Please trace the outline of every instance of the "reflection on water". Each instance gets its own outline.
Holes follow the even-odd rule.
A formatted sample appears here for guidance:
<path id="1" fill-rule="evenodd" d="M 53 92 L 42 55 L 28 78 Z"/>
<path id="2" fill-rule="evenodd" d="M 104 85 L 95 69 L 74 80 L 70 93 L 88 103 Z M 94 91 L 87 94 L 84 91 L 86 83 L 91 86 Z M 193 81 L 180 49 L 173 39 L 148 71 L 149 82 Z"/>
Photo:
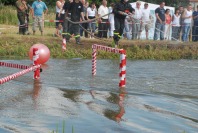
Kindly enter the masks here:
<path id="1" fill-rule="evenodd" d="M 91 60 L 73 59 L 69 60 L 50 60 L 47 65 L 42 66 L 43 70 L 40 80 L 33 80 L 33 73 L 29 73 L 25 75 L 0 86 L 0 133 L 10 133 L 14 132 L 21 133 L 46 133 L 56 129 L 59 124 L 59 132 L 61 132 L 61 126 L 64 119 L 66 122 L 65 132 L 72 132 L 72 126 L 74 126 L 74 132 L 77 133 L 136 133 L 145 132 L 180 133 L 185 132 L 190 133 L 194 133 L 198 132 L 198 70 L 198 62 L 194 60 L 166 61 L 128 61 L 127 66 L 127 80 L 126 89 L 118 88 L 119 76 L 119 70 L 118 66 L 119 62 L 116 60 L 98 60 L 97 69 L 97 75 L 93 78 L 91 74 Z M 15 69 L 0 68 L 0 76 L 8 75 L 19 70 Z M 14 60 L 9 62 L 25 64 L 29 65 L 29 60 Z"/>
<path id="2" fill-rule="evenodd" d="M 33 91 L 32 98 L 34 102 L 35 106 L 34 104 L 34 107 L 37 108 L 37 104 L 38 104 L 37 98 L 39 97 L 40 90 L 41 92 L 42 85 L 40 81 L 41 80 L 34 80 L 33 83 L 34 81 L 33 86 Z"/>
<path id="3" fill-rule="evenodd" d="M 119 92 L 121 93 L 117 94 L 109 92 L 102 92 L 102 93 L 95 90 L 86 91 L 80 90 L 61 90 L 64 91 L 64 97 L 73 101 L 74 102 L 79 102 L 83 103 L 87 105 L 89 109 L 108 118 L 108 119 L 120 122 L 121 119 L 125 112 L 124 107 L 124 100 L 126 93 L 125 89 L 124 88 L 120 88 Z M 88 97 L 86 96 L 90 94 L 91 96 L 93 98 L 88 101 L 87 101 L 82 97 Z M 117 108 L 109 108 L 109 104 L 117 105 Z M 101 101 L 101 98 L 103 98 L 103 101 Z M 103 103 L 106 102 L 105 104 Z M 101 104 L 102 103 L 104 104 Z"/>

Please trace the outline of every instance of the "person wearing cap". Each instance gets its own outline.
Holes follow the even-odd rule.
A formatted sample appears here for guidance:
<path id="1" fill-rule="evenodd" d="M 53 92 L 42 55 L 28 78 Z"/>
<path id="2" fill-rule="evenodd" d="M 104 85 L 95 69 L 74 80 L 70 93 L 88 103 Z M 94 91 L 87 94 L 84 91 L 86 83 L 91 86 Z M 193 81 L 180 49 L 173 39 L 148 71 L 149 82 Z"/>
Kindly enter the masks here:
<path id="1" fill-rule="evenodd" d="M 142 21 L 140 31 L 140 36 L 141 34 L 141 33 L 144 29 L 146 34 L 146 38 L 148 41 L 148 32 L 150 28 L 151 23 L 150 20 L 151 19 L 150 10 L 148 8 L 148 3 L 145 3 L 144 5 L 144 9 L 142 9 Z"/>
<path id="2" fill-rule="evenodd" d="M 196 8 L 197 8 L 197 11 L 194 11 L 193 14 L 194 25 L 193 28 L 194 26 L 193 31 L 193 41 L 198 41 L 198 4 Z"/>

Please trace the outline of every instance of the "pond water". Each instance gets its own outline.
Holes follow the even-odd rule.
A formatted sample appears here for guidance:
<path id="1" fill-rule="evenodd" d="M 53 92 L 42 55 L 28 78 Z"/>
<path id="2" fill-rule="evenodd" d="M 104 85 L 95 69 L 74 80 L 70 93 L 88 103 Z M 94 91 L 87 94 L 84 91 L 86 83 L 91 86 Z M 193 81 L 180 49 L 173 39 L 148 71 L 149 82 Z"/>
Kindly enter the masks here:
<path id="1" fill-rule="evenodd" d="M 66 133 L 71 133 L 72 129 L 76 133 L 185 133 L 194 133 L 198 132 L 198 60 L 157 61 L 133 61 L 127 60 L 127 65 L 126 88 L 121 90 L 118 86 L 119 82 L 119 60 L 97 60 L 97 74 L 93 78 L 91 74 L 91 60 L 79 59 L 60 60 L 56 59 L 50 59 L 47 63 L 47 65 L 43 65 L 43 70 L 40 81 L 34 81 L 32 72 L 4 84 L 0 86 L 0 133 L 49 133 L 56 129 L 60 132 L 64 129 Z M 0 76 L 3 77 L 18 71 L 19 69 L 0 67 Z M 4 60 L 2 61 L 28 65 L 32 62 L 28 60 Z M 63 129 L 63 124 L 65 125 Z"/>

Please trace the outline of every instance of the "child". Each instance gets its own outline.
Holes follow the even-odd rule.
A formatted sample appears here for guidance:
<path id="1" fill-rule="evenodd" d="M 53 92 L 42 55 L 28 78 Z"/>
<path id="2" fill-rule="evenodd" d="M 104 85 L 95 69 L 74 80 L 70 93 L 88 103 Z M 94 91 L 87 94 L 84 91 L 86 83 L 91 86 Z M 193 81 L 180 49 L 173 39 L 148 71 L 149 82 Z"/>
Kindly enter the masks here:
<path id="1" fill-rule="evenodd" d="M 63 28 L 60 22 L 58 26 L 56 29 L 56 31 L 54 35 L 56 37 L 62 37 Z"/>

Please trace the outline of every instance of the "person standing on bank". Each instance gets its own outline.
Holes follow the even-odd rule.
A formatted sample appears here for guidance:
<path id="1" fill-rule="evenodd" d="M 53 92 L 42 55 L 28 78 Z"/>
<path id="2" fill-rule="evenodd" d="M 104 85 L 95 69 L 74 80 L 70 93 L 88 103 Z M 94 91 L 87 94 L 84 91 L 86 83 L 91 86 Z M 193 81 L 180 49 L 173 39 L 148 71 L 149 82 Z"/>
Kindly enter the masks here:
<path id="1" fill-rule="evenodd" d="M 164 5 L 165 7 L 165 2 L 161 2 L 160 7 L 158 7 L 155 11 L 156 20 L 155 27 L 154 36 L 154 40 L 158 40 L 159 35 L 160 36 L 160 40 L 164 40 L 165 25 L 165 12 Z"/>
<path id="2" fill-rule="evenodd" d="M 15 4 L 16 4 L 17 12 L 17 16 L 20 23 L 19 28 L 19 34 L 21 34 L 25 35 L 26 30 L 25 23 L 26 11 L 28 8 L 26 4 L 26 1 L 22 0 L 18 0 Z"/>
<path id="3" fill-rule="evenodd" d="M 193 31 L 193 41 L 198 41 L 198 4 L 196 8 L 197 8 L 197 11 L 194 11 L 193 14 L 194 25 L 193 28 L 194 26 Z"/>
<path id="4" fill-rule="evenodd" d="M 102 37 L 107 38 L 107 34 L 108 26 L 107 21 L 108 23 L 108 17 L 107 13 L 108 15 L 109 11 L 107 6 L 107 2 L 108 1 L 104 0 L 102 1 L 102 5 L 99 7 L 98 12 L 98 17 L 104 16 L 101 18 L 98 20 L 99 25 L 98 30 L 99 30 L 98 35 L 98 37 L 102 38 L 104 38 Z M 105 16 L 103 15 L 105 15 L 107 16 Z"/>
<path id="5" fill-rule="evenodd" d="M 133 19 L 132 24 L 132 38 L 133 40 L 138 39 L 140 39 L 140 28 L 142 20 L 142 9 L 140 8 L 141 4 L 141 2 L 139 1 L 136 2 L 136 6 L 135 9 L 134 7 L 135 11 L 132 21 Z"/>
<path id="6" fill-rule="evenodd" d="M 187 9 L 185 9 L 182 15 L 183 20 L 184 19 L 183 23 L 182 36 L 182 41 L 186 42 L 189 41 L 189 35 L 191 26 L 192 18 L 192 6 L 190 3 L 187 7 Z"/>
<path id="7" fill-rule="evenodd" d="M 125 19 L 127 15 L 130 15 L 136 11 L 132 8 L 132 7 L 128 2 L 128 0 L 121 0 L 120 2 L 116 3 L 113 9 L 114 17 L 115 29 L 113 38 L 115 46 L 116 47 L 118 46 L 118 42 L 121 37 L 123 33 L 123 30 L 125 26 Z"/>
<path id="8" fill-rule="evenodd" d="M 180 31 L 180 20 L 181 14 L 178 12 L 180 12 L 179 9 L 176 9 L 175 12 L 175 14 L 173 14 L 172 19 L 172 39 L 173 41 L 177 41 L 179 39 Z"/>
<path id="9" fill-rule="evenodd" d="M 66 34 L 68 34 L 69 30 L 68 31 L 69 27 L 70 22 L 66 19 L 66 17 L 70 19 L 71 19 L 71 14 L 72 13 L 68 12 L 68 8 L 69 6 L 73 1 L 74 0 L 69 0 L 65 2 L 63 7 L 60 11 L 58 15 L 59 18 L 60 16 L 60 15 L 64 9 L 65 13 L 64 17 L 63 21 L 64 19 L 63 23 L 62 27 L 63 25 L 63 35 L 62 33 L 63 38 L 66 38 Z"/>
<path id="10" fill-rule="evenodd" d="M 97 16 L 97 10 L 94 2 L 92 2 L 91 5 L 91 7 L 88 7 L 87 10 L 86 19 L 87 17 L 89 22 L 91 19 L 95 19 Z M 88 26 L 91 33 L 90 38 L 94 38 L 94 34 L 96 29 L 96 25 L 95 21 L 92 21 L 88 23 Z"/>
<path id="11" fill-rule="evenodd" d="M 64 0 L 58 0 L 56 3 L 56 20 L 62 21 L 61 22 L 56 22 L 56 29 L 58 27 L 59 23 L 61 23 L 62 26 L 63 24 L 63 22 L 65 14 L 65 10 L 60 10 L 64 8 L 63 7 L 65 2 Z M 60 13 L 60 17 L 59 14 L 59 12 Z M 61 14 L 60 12 L 61 11 Z"/>
<path id="12" fill-rule="evenodd" d="M 32 6 L 32 10 L 33 24 L 32 31 L 33 29 L 33 34 L 34 36 L 36 31 L 37 25 L 39 25 L 39 29 L 41 33 L 42 36 L 43 34 L 44 25 L 43 20 L 44 22 L 43 18 L 43 14 L 44 15 L 47 14 L 48 10 L 48 9 L 45 3 L 40 0 L 37 0 L 33 2 Z M 44 14 L 42 13 L 44 12 Z M 45 13 L 44 11 L 45 10 Z"/>
<path id="13" fill-rule="evenodd" d="M 148 40 L 148 35 L 149 37 L 148 32 L 150 28 L 151 23 L 151 19 L 150 10 L 148 8 L 148 3 L 145 3 L 144 5 L 144 9 L 142 9 L 142 21 L 140 31 L 140 36 L 141 38 L 141 33 L 144 29 L 145 30 L 146 36 L 146 40 Z"/>
<path id="14" fill-rule="evenodd" d="M 84 15 L 83 11 L 84 13 L 83 4 L 78 0 L 74 0 L 73 2 L 69 4 L 68 8 L 68 12 L 72 13 L 71 14 L 71 21 L 75 22 L 79 22 L 81 18 L 83 22 L 84 20 Z M 66 39 L 68 42 L 72 34 L 74 34 L 75 40 L 76 40 L 76 44 L 80 44 L 80 35 L 79 24 L 72 24 L 72 22 L 69 26 L 69 32 L 70 33 L 66 34 Z"/>

